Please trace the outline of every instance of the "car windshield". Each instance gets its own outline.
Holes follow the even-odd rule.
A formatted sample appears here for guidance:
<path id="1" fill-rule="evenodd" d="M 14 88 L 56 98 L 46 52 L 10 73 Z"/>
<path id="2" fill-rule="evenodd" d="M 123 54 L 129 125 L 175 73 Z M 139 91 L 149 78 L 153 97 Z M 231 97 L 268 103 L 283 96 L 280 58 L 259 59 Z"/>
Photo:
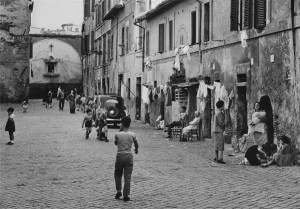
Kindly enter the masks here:
<path id="1" fill-rule="evenodd" d="M 116 106 L 118 103 L 118 101 L 114 99 L 109 99 L 107 100 L 106 101 L 106 106 Z"/>

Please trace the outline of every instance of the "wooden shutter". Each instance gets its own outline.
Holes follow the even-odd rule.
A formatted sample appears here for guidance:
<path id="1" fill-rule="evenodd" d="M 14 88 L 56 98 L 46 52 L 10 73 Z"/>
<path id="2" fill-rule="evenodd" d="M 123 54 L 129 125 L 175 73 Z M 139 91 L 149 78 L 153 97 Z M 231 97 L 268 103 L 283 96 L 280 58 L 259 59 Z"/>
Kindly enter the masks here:
<path id="1" fill-rule="evenodd" d="M 196 44 L 196 11 L 193 11 L 191 14 L 191 43 L 192 45 Z"/>
<path id="2" fill-rule="evenodd" d="M 261 29 L 265 28 L 266 24 L 266 0 L 255 0 L 255 6 L 254 4 L 255 14 L 255 23 L 254 27 L 257 29 Z"/>
<path id="3" fill-rule="evenodd" d="M 94 49 L 94 40 L 95 42 L 94 37 L 94 31 L 91 31 L 91 51 L 95 50 Z"/>
<path id="4" fill-rule="evenodd" d="M 238 31 L 239 19 L 239 0 L 231 0 L 231 16 L 230 14 L 231 21 L 230 30 L 233 31 Z"/>
<path id="5" fill-rule="evenodd" d="M 244 0 L 244 19 L 243 17 L 244 22 L 243 29 L 247 29 L 252 28 L 252 0 Z"/>
<path id="6" fill-rule="evenodd" d="M 159 49 L 158 51 L 162 53 L 163 51 L 164 53 L 164 24 L 159 24 L 159 45 L 158 49 Z"/>
<path id="7" fill-rule="evenodd" d="M 149 30 L 147 30 L 146 33 L 146 56 L 149 56 L 150 52 L 150 39 L 149 41 L 150 35 Z"/>
<path id="8" fill-rule="evenodd" d="M 91 11 L 94 12 L 95 10 L 95 0 L 92 0 L 92 6 Z"/>

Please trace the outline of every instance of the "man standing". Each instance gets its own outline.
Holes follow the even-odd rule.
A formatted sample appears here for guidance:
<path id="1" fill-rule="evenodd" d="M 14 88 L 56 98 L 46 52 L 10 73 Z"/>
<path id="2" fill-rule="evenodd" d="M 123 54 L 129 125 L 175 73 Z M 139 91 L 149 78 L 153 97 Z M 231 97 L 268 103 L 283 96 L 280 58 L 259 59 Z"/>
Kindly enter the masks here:
<path id="1" fill-rule="evenodd" d="M 60 90 L 60 92 L 58 96 L 59 102 L 59 110 L 62 110 L 63 112 L 65 98 L 64 97 L 64 90 L 62 90 L 64 89 Z"/>
<path id="2" fill-rule="evenodd" d="M 184 106 L 182 106 L 180 112 L 180 121 L 174 121 L 170 124 L 165 127 L 168 127 L 168 136 L 165 138 L 171 138 L 171 129 L 174 127 L 178 126 L 182 126 L 183 124 L 184 123 L 185 123 L 187 116 L 186 111 L 186 107 Z"/>

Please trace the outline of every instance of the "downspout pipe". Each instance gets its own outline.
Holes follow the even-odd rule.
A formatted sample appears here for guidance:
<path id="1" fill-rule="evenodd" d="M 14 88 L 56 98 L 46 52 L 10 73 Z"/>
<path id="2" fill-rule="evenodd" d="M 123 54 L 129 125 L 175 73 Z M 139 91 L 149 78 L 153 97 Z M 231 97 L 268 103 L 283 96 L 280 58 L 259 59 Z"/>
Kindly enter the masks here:
<path id="1" fill-rule="evenodd" d="M 143 40 L 142 55 L 142 72 L 144 72 L 144 67 L 145 69 L 144 65 L 145 53 L 145 27 L 143 27 L 139 25 L 135 22 L 134 21 L 134 25 L 141 28 L 143 31 Z"/>
<path id="2" fill-rule="evenodd" d="M 294 6 L 294 0 L 291 0 L 291 18 L 292 34 L 292 38 L 293 48 L 294 58 L 294 62 L 295 74 L 296 72 L 296 45 L 295 30 L 295 21 L 294 14 L 295 16 L 294 11 L 295 13 L 294 9 L 295 11 Z"/>
<path id="3" fill-rule="evenodd" d="M 202 1 L 200 0 L 196 0 L 194 1 L 198 2 L 199 7 L 198 5 L 199 16 L 200 14 L 199 22 L 198 27 L 199 25 L 199 43 L 198 41 L 199 49 L 199 55 L 200 63 L 202 63 L 202 53 L 201 48 L 202 40 L 201 36 L 202 26 Z"/>

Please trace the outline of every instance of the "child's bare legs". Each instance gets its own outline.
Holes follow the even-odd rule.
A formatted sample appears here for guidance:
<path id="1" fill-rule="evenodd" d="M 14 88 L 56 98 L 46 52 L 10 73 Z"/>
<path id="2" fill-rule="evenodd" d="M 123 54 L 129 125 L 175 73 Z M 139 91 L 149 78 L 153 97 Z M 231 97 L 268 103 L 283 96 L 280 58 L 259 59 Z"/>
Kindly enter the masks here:
<path id="1" fill-rule="evenodd" d="M 14 143 L 14 133 L 13 132 L 9 132 L 9 136 L 10 142 L 6 143 L 9 145 L 13 145 Z"/>
<path id="2" fill-rule="evenodd" d="M 27 108 L 23 107 L 23 113 L 26 113 L 27 112 Z"/>
<path id="3" fill-rule="evenodd" d="M 90 138 L 89 137 L 90 132 L 91 134 L 91 127 L 86 127 L 86 139 Z"/>

